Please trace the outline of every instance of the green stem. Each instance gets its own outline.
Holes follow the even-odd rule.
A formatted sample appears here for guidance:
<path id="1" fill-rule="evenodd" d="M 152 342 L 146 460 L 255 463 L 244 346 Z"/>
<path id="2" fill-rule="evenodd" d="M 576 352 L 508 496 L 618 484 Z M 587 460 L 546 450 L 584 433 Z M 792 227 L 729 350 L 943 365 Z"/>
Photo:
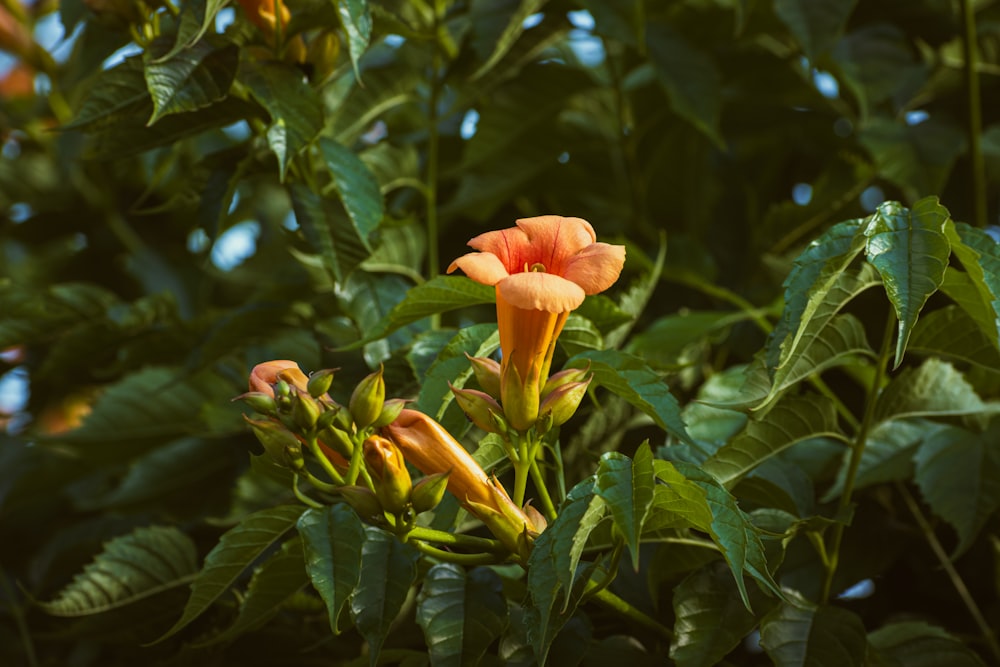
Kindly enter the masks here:
<path id="1" fill-rule="evenodd" d="M 672 631 L 607 589 L 598 591 L 593 595 L 593 599 L 628 619 L 654 632 L 666 641 L 670 641 L 674 638 Z M 592 589 L 596 589 L 599 584 L 588 582 L 585 594 Z"/>
<path id="2" fill-rule="evenodd" d="M 896 488 L 916 521 L 943 569 L 982 633 L 997 663 L 1000 664 L 1000 644 L 992 627 L 986 620 L 963 580 L 958 573 L 937 537 L 932 527 L 922 512 L 919 506 L 904 484 L 896 481 Z"/>
<path id="3" fill-rule="evenodd" d="M 418 540 L 409 540 L 408 543 L 412 545 L 420 552 L 431 557 L 444 561 L 467 566 L 500 564 L 506 560 L 506 555 L 490 553 L 464 554 L 449 552 L 432 546 Z"/>
<path id="4" fill-rule="evenodd" d="M 438 108 L 440 95 L 440 83 L 439 72 L 441 65 L 440 49 L 438 43 L 438 34 L 440 17 L 438 3 L 434 3 L 433 20 L 434 39 L 433 44 L 432 70 L 429 79 L 430 88 L 428 103 L 428 140 L 426 174 L 426 189 L 425 193 L 427 230 L 426 237 L 428 270 L 428 276 L 431 280 L 438 275 L 440 262 L 439 251 L 439 235 L 437 211 L 439 156 Z M 440 313 L 435 313 L 431 319 L 431 326 L 434 330 L 440 327 Z"/>
<path id="5" fill-rule="evenodd" d="M 452 546 L 462 547 L 495 553 L 506 553 L 507 549 L 498 540 L 461 534 L 447 532 L 420 526 L 415 526 L 409 532 L 409 536 L 414 539 Z"/>
<path id="6" fill-rule="evenodd" d="M 975 224 L 982 229 L 987 226 L 987 203 L 984 158 L 980 142 L 982 132 L 981 101 L 977 64 L 977 44 L 974 8 L 971 0 L 960 0 L 960 5 L 963 23 L 963 45 L 968 112 L 968 131 L 970 146 L 972 192 Z"/>
<path id="7" fill-rule="evenodd" d="M 317 478 L 307 470 L 303 469 L 298 474 L 305 478 L 313 487 L 325 493 L 334 494 L 338 492 L 339 487 L 333 484 L 330 484 Z"/>
<path id="8" fill-rule="evenodd" d="M 10 613 L 14 620 L 24 651 L 27 663 L 31 667 L 38 667 L 38 661 L 34 646 L 28 626 L 25 620 L 22 608 L 17 601 L 9 583 L 5 572 L 0 571 L 0 589 L 3 593 L 3 598 L 9 602 L 9 607 Z"/>
<path id="9" fill-rule="evenodd" d="M 839 515 L 843 513 L 850 505 L 858 470 L 864 451 L 869 433 L 873 424 L 878 395 L 885 377 L 892 348 L 893 334 L 896 318 L 893 310 L 889 309 L 887 320 L 872 382 L 868 392 L 864 415 L 852 448 L 849 466 L 839 504 Z M 827 560 L 827 569 L 822 591 L 821 601 L 824 605 L 829 600 L 834 576 L 838 566 L 839 556 L 845 525 L 837 522 L 833 528 L 833 534 Z"/>
<path id="10" fill-rule="evenodd" d="M 527 434 L 517 434 L 517 438 L 512 442 L 512 446 L 516 451 L 516 458 L 511 457 L 515 475 L 514 490 L 512 499 L 519 508 L 523 506 L 525 497 L 527 480 L 530 473 L 531 463 L 532 444 Z"/>
<path id="11" fill-rule="evenodd" d="M 362 442 L 358 442 L 356 438 L 352 438 L 352 443 L 353 447 L 346 478 L 346 482 L 351 485 L 356 484 L 361 469 L 362 453 Z"/>
<path id="12" fill-rule="evenodd" d="M 307 439 L 307 445 L 310 451 L 318 460 L 321 466 L 329 477 L 338 485 L 345 485 L 344 479 L 325 455 L 320 448 L 317 440 L 314 436 Z"/>
<path id="13" fill-rule="evenodd" d="M 594 597 L 606 589 L 613 582 L 617 575 L 622 554 L 624 550 L 624 540 L 619 540 L 612 551 L 610 562 L 608 566 L 605 570 L 605 574 L 601 581 L 597 582 L 595 587 L 589 590 L 586 594 L 589 597 Z"/>
<path id="14" fill-rule="evenodd" d="M 549 522 L 556 520 L 557 513 L 536 458 L 532 457 L 530 464 L 530 472 L 536 488 L 542 508 L 542 512 Z"/>
<path id="15" fill-rule="evenodd" d="M 292 489 L 295 496 L 304 504 L 315 509 L 321 509 L 323 505 L 313 500 L 307 496 L 305 494 L 299 487 L 299 476 L 297 475 L 293 477 Z"/>
<path id="16" fill-rule="evenodd" d="M 702 292 L 710 296 L 732 304 L 742 311 L 748 313 L 750 317 L 763 333 L 768 334 L 773 330 L 773 326 L 761 312 L 761 310 L 739 295 L 726 288 L 691 277 L 684 275 L 669 279 Z"/>

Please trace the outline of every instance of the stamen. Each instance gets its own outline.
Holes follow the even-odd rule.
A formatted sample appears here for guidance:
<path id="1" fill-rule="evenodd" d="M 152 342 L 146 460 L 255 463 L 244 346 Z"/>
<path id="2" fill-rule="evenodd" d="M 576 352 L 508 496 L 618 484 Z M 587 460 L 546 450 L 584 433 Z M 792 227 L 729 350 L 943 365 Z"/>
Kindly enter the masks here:
<path id="1" fill-rule="evenodd" d="M 530 268 L 530 272 L 540 272 L 545 273 L 546 271 L 544 264 L 540 263 L 534 263 Z"/>

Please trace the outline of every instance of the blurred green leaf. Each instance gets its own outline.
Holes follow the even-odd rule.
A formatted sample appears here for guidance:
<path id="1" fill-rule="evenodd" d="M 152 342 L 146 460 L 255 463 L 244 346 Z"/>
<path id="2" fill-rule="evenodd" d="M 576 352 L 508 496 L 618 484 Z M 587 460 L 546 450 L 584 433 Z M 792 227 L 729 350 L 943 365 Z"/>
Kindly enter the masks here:
<path id="1" fill-rule="evenodd" d="M 775 0 L 774 7 L 775 12 L 786 25 L 803 48 L 807 57 L 814 61 L 829 50 L 841 35 L 854 8 L 857 0 Z"/>
<path id="2" fill-rule="evenodd" d="M 877 167 L 879 175 L 901 188 L 909 201 L 915 201 L 926 194 L 942 191 L 955 160 L 964 150 L 964 135 L 958 123 L 932 118 L 920 124 L 910 125 L 885 117 L 880 116 L 872 119 L 859 131 L 859 140 L 872 157 Z"/>
<path id="3" fill-rule="evenodd" d="M 802 599 L 783 603 L 765 616 L 761 623 L 761 644 L 776 666 L 785 667 L 827 663 L 845 667 L 861 667 L 865 664 L 866 641 L 864 625 L 855 613 L 838 607 L 813 605 Z"/>
<path id="4" fill-rule="evenodd" d="M 502 593 L 502 581 L 496 573 L 486 568 L 475 568 L 468 572 L 459 566 L 447 563 L 434 565 L 427 573 L 417 601 L 416 620 L 423 630 L 431 660 L 437 665 L 477 665 L 490 644 L 500 636 L 508 622 L 507 604 Z"/>
<path id="5" fill-rule="evenodd" d="M 524 24 L 528 17 L 539 12 L 548 0 L 519 0 L 516 9 L 509 14 L 506 25 L 496 42 L 489 56 L 473 75 L 474 80 L 480 78 L 496 65 L 512 48 L 525 29 Z"/>
<path id="6" fill-rule="evenodd" d="M 949 306 L 925 314 L 914 328 L 908 348 L 911 353 L 950 358 L 960 362 L 971 364 L 978 369 L 991 373 L 1000 372 L 1000 355 L 995 344 L 991 342 L 965 310 L 957 306 Z"/>
<path id="7" fill-rule="evenodd" d="M 360 81 L 361 77 L 358 68 L 358 62 L 365 51 L 368 45 L 372 29 L 372 19 L 369 8 L 368 0 L 336 0 L 337 10 L 343 27 L 348 37 L 348 47 L 351 61 L 355 75 Z"/>
<path id="8" fill-rule="evenodd" d="M 368 249 L 365 242 L 359 237 L 356 229 L 349 222 L 342 211 L 337 210 L 337 204 L 315 193 L 306 185 L 299 183 L 290 183 L 289 190 L 296 218 L 303 231 L 305 238 L 319 256 L 325 270 L 335 283 L 340 284 L 368 257 Z"/>
<path id="9" fill-rule="evenodd" d="M 341 503 L 318 509 L 308 509 L 298 518 L 297 529 L 301 536 L 305 557 L 305 567 L 313 586 L 326 603 L 331 630 L 338 634 L 338 619 L 341 611 L 358 584 L 362 557 L 362 547 L 365 537 L 364 526 L 354 511 L 345 504 Z"/>
<path id="10" fill-rule="evenodd" d="M 324 159 L 334 178 L 334 185 L 355 228 L 359 237 L 367 249 L 371 236 L 382 220 L 384 209 L 382 196 L 377 182 L 371 172 L 361 159 L 342 145 L 328 138 L 321 138 L 319 144 Z"/>
<path id="11" fill-rule="evenodd" d="M 63 130 L 91 130 L 97 127 L 108 127 L 123 118 L 132 116 L 144 103 L 150 101 L 150 96 L 146 81 L 142 56 L 133 56 L 125 59 L 115 67 L 101 71 L 89 88 L 81 106 L 70 123 L 63 126 Z"/>
<path id="12" fill-rule="evenodd" d="M 1000 411 L 1000 403 L 985 404 L 965 377 L 950 363 L 932 357 L 927 359 L 918 368 L 906 368 L 886 387 L 878 398 L 875 415 L 877 421 L 925 416 L 977 415 L 981 418 Z"/>
<path id="13" fill-rule="evenodd" d="M 642 532 L 644 523 L 653 503 L 655 481 L 652 454 L 647 441 L 638 448 L 632 460 L 618 452 L 609 452 L 602 456 L 596 472 L 596 485 L 597 493 L 605 502 L 615 523 L 631 553 L 633 569 L 639 570 L 639 539 Z"/>
<path id="14" fill-rule="evenodd" d="M 415 64 L 403 58 L 382 67 L 365 69 L 363 87 L 358 81 L 352 86 L 344 99 L 338 100 L 333 116 L 332 128 L 333 136 L 342 145 L 352 145 L 370 126 L 378 117 L 409 102 L 417 96 L 415 90 L 422 80 Z"/>
<path id="15" fill-rule="evenodd" d="M 417 409 L 434 416 L 446 426 L 457 426 L 445 418 L 445 410 L 452 403 L 453 397 L 448 383 L 460 388 L 464 386 L 472 371 L 466 355 L 477 357 L 489 357 L 499 346 L 499 337 L 495 324 L 478 324 L 458 330 L 445 346 L 440 349 L 433 364 L 423 373 L 417 375 L 423 378 L 420 392 L 416 404 Z M 463 412 L 458 411 L 463 422 L 468 422 Z M 459 432 L 462 428 L 453 428 L 453 432 Z"/>
<path id="16" fill-rule="evenodd" d="M 239 524 L 222 535 L 218 543 L 206 557 L 204 565 L 191 585 L 191 595 L 179 620 L 156 641 L 160 642 L 174 635 L 204 613 L 236 580 L 243 572 L 289 530 L 293 527 L 305 508 L 301 506 L 285 505 L 259 511 L 246 517 Z"/>
<path id="17" fill-rule="evenodd" d="M 910 667 L 936 667 L 940 665 L 949 665 L 949 667 L 981 667 L 985 664 L 977 654 L 963 644 L 961 640 L 941 628 L 919 621 L 905 621 L 887 624 L 868 635 L 869 646 L 874 650 L 880 660 L 888 661 L 892 664 Z"/>
<path id="18" fill-rule="evenodd" d="M 153 104 L 153 112 L 147 124 L 152 125 L 166 115 L 196 110 L 209 106 L 225 97 L 235 79 L 239 56 L 239 49 L 233 44 L 217 45 L 215 40 L 204 40 L 184 49 L 168 59 L 162 59 L 158 53 L 167 53 L 166 43 L 159 49 L 153 48 L 144 52 L 145 78 Z"/>
<path id="19" fill-rule="evenodd" d="M 58 616 L 83 616 L 101 613 L 127 605 L 170 589 L 191 583 L 197 571 L 196 549 L 191 539 L 177 528 L 153 526 L 140 528 L 105 543 L 103 550 L 51 601 L 41 605 L 46 612 Z"/>
<path id="20" fill-rule="evenodd" d="M 873 428 L 866 439 L 863 453 L 857 469 L 854 485 L 855 491 L 872 485 L 895 481 L 904 481 L 911 477 L 913 469 L 913 456 L 917 445 L 938 427 L 932 423 L 921 420 L 904 420 L 900 419 L 881 423 Z M 822 498 L 823 502 L 829 502 L 841 496 L 850 466 L 851 452 L 847 449 L 835 483 Z"/>

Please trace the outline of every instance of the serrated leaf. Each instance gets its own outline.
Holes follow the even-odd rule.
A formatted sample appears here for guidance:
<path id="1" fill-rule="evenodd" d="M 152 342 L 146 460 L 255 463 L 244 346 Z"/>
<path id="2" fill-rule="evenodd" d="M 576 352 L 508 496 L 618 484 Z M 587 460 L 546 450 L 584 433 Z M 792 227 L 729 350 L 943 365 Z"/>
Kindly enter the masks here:
<path id="1" fill-rule="evenodd" d="M 608 452 L 602 456 L 596 473 L 596 484 L 597 494 L 605 501 L 616 526 L 623 535 L 632 557 L 633 568 L 638 571 L 639 563 L 639 540 L 645 521 L 653 502 L 655 480 L 653 468 L 653 457 L 647 441 L 638 448 L 633 460 L 618 452 Z"/>
<path id="2" fill-rule="evenodd" d="M 453 401 L 453 395 L 449 387 L 449 383 L 459 388 L 463 387 L 472 373 L 471 365 L 465 354 L 475 357 L 489 357 L 499 346 L 499 337 L 496 325 L 487 323 L 460 329 L 438 353 L 433 364 L 419 377 L 423 377 L 423 381 L 416 405 L 417 409 L 434 416 L 439 421 L 444 420 L 446 410 Z M 467 423 L 463 412 L 458 418 Z M 446 422 L 446 428 L 456 426 Z"/>
<path id="3" fill-rule="evenodd" d="M 370 329 L 363 339 L 353 344 L 353 347 L 381 338 L 408 324 L 436 314 L 463 307 L 495 302 L 495 288 L 477 283 L 463 276 L 438 276 L 423 284 L 415 286 L 407 291 L 404 299 L 397 303 L 383 319 Z"/>
<path id="4" fill-rule="evenodd" d="M 548 0 L 520 0 L 517 9 L 511 13 L 506 25 L 486 61 L 476 71 L 471 78 L 474 80 L 478 79 L 488 72 L 510 51 L 517 40 L 524 31 L 524 22 L 530 16 L 540 11 Z"/>
<path id="5" fill-rule="evenodd" d="M 267 112 L 271 121 L 267 131 L 268 145 L 277 157 L 280 180 L 284 181 L 288 164 L 295 156 L 313 141 L 323 126 L 323 107 L 316 93 L 303 79 L 300 71 L 290 65 L 272 61 L 245 61 L 240 65 L 239 78 L 241 83 L 245 85 L 253 97 Z"/>
<path id="6" fill-rule="evenodd" d="M 304 568 L 304 559 L 301 541 L 297 538 L 289 540 L 282 544 L 281 549 L 255 570 L 241 603 L 239 613 L 234 623 L 219 635 L 206 642 L 195 645 L 204 646 L 229 641 L 260 626 L 280 611 L 282 605 L 309 583 Z"/>
<path id="7" fill-rule="evenodd" d="M 383 198 L 378 184 L 371 172 L 360 158 L 342 145 L 328 138 L 322 138 L 319 143 L 321 153 L 326 164 L 333 176 L 333 184 L 339 195 L 360 239 L 369 249 L 369 239 L 382 220 L 384 209 Z"/>
<path id="8" fill-rule="evenodd" d="M 141 527 L 106 543 L 102 551 L 51 601 L 40 606 L 51 615 L 71 617 L 92 615 L 112 610 L 189 583 L 193 580 L 197 571 L 197 555 L 195 545 L 189 537 L 174 527 Z"/>
<path id="9" fill-rule="evenodd" d="M 178 26 L 176 38 L 172 48 L 157 59 L 163 61 L 171 59 L 181 51 L 190 47 L 199 41 L 211 27 L 214 27 L 217 14 L 225 5 L 228 0 L 195 0 L 184 4 L 181 10 L 181 15 Z"/>
<path id="10" fill-rule="evenodd" d="M 932 357 L 927 359 L 917 368 L 907 368 L 891 381 L 879 396 L 875 414 L 875 421 L 923 416 L 983 415 L 1000 411 L 1000 404 L 983 402 L 972 386 L 952 364 Z"/>
<path id="11" fill-rule="evenodd" d="M 865 663 L 866 642 L 865 629 L 862 621 L 855 613 L 838 607 L 828 606 L 817 607 L 800 598 L 792 602 L 784 602 L 765 616 L 761 624 L 761 644 L 771 659 L 777 667 L 799 667 L 806 665 L 849 667 L 862 667 Z"/>
<path id="12" fill-rule="evenodd" d="M 302 228 L 303 234 L 315 253 L 319 255 L 325 269 L 335 284 L 341 284 L 368 256 L 367 247 L 353 226 L 348 221 L 336 203 L 317 194 L 304 184 L 292 183 L 288 185 L 296 220 Z"/>
<path id="13" fill-rule="evenodd" d="M 703 469 L 717 479 L 723 486 L 730 488 L 758 465 L 799 442 L 817 437 L 840 437 L 837 427 L 835 407 L 829 399 L 815 395 L 807 397 L 790 397 L 783 400 L 764 416 L 750 421 L 744 431 L 710 457 L 704 464 Z"/>
<path id="14" fill-rule="evenodd" d="M 317 509 L 307 509 L 298 520 L 297 529 L 302 538 L 306 570 L 313 586 L 326 604 L 331 628 L 334 634 L 338 634 L 338 619 L 343 606 L 348 601 L 358 582 L 361 567 L 362 547 L 365 537 L 364 526 L 354 511 L 343 503 Z"/>
<path id="15" fill-rule="evenodd" d="M 390 626 L 398 614 L 416 577 L 415 565 L 418 554 L 412 546 L 402 543 L 394 536 L 373 526 L 364 526 L 365 538 L 362 548 L 361 569 L 358 584 L 350 600 L 351 615 L 358 631 L 369 644 L 370 666 L 375 667 Z"/>
<path id="16" fill-rule="evenodd" d="M 988 300 L 984 300 L 982 292 L 982 285 L 977 285 L 971 275 L 950 265 L 946 270 L 940 289 L 946 295 L 972 319 L 974 323 L 988 339 L 993 339 L 997 328 L 994 309 Z"/>
<path id="17" fill-rule="evenodd" d="M 970 547 L 984 524 L 1000 507 L 1000 449 L 996 446 L 1000 433 L 1000 419 L 994 419 L 990 427 L 982 433 L 971 432 L 954 426 L 943 425 L 921 443 L 914 458 L 916 465 L 914 479 L 925 500 L 934 512 L 954 527 L 960 539 L 951 556 L 956 558 Z"/>
<path id="18" fill-rule="evenodd" d="M 614 350 L 584 352 L 569 359 L 566 367 L 583 368 L 589 363 L 594 382 L 610 390 L 651 417 L 660 428 L 688 444 L 693 444 L 681 417 L 679 404 L 664 381 L 640 358 Z"/>
<path id="19" fill-rule="evenodd" d="M 573 313 L 568 317 L 565 325 L 558 339 L 559 345 L 565 349 L 567 354 L 571 356 L 590 350 L 603 350 L 605 346 L 601 333 L 593 323 L 581 316 Z"/>
<path id="20" fill-rule="evenodd" d="M 149 101 L 150 97 L 146 82 L 142 56 L 133 56 L 126 59 L 117 66 L 100 72 L 87 90 L 87 94 L 78 112 L 70 123 L 61 128 L 65 130 L 88 130 L 99 124 L 106 127 L 122 117 L 132 116 L 136 109 Z"/>
<path id="21" fill-rule="evenodd" d="M 952 247 L 944 231 L 950 213 L 939 204 L 936 197 L 928 197 L 915 203 L 911 211 L 896 202 L 884 202 L 868 220 L 864 232 L 867 241 L 865 249 L 867 260 L 879 271 L 889 298 L 894 307 L 899 323 L 895 360 L 895 367 L 901 363 L 912 329 L 926 300 L 937 290 L 943 280 Z"/>
<path id="22" fill-rule="evenodd" d="M 783 595 L 768 570 L 765 554 L 758 530 L 747 515 L 739 508 L 735 498 L 712 477 L 696 466 L 680 462 L 674 463 L 658 460 L 653 462 L 657 478 L 672 488 L 681 502 L 676 505 L 683 509 L 694 527 L 708 533 L 719 549 L 731 569 L 744 605 L 750 608 L 750 603 L 743 577 L 744 573 L 751 575 L 756 581 L 779 597 Z M 706 508 L 712 520 L 706 525 Z"/>
<path id="23" fill-rule="evenodd" d="M 358 68 L 358 62 L 368 46 L 372 28 L 372 19 L 367 0 L 336 0 L 337 10 L 348 39 L 348 48 L 355 75 L 360 81 L 360 74 Z"/>
<path id="24" fill-rule="evenodd" d="M 904 665 L 908 667 L 938 667 L 944 665 L 951 667 L 983 667 L 985 663 L 960 640 L 943 629 L 920 621 L 908 621 L 888 624 L 868 635 L 868 642 L 881 658 L 891 660 L 893 665 Z"/>
<path id="25" fill-rule="evenodd" d="M 689 576 L 679 585 L 674 588 L 672 602 L 675 616 L 673 640 L 670 649 L 670 658 L 680 667 L 711 667 L 719 663 L 758 624 L 755 616 L 744 607 L 735 593 L 732 575 L 723 567 L 710 565 Z"/>
<path id="26" fill-rule="evenodd" d="M 153 104 L 153 112 L 146 124 L 153 125 L 166 115 L 192 111 L 207 107 L 226 97 L 235 78 L 239 59 L 239 48 L 233 44 L 218 45 L 214 40 L 204 40 L 180 51 L 168 59 L 158 58 L 157 51 L 164 53 L 166 49 L 147 50 L 144 55 L 145 66 L 144 75 Z"/>
<path id="27" fill-rule="evenodd" d="M 810 60 L 814 60 L 828 51 L 836 42 L 842 33 L 857 0 L 775 0 L 774 11 L 796 38 Z"/>
<path id="28" fill-rule="evenodd" d="M 933 311 L 924 315 L 915 326 L 908 348 L 911 353 L 951 358 L 957 361 L 970 364 L 981 370 L 994 374 L 1000 372 L 1000 355 L 995 344 L 991 342 L 968 313 L 958 306 L 953 305 Z"/>
<path id="29" fill-rule="evenodd" d="M 205 564 L 193 582 L 191 594 L 180 619 L 163 635 L 155 641 L 159 642 L 172 636 L 188 625 L 208 609 L 235 581 L 249 566 L 289 530 L 293 527 L 305 508 L 301 506 L 284 505 L 256 512 L 243 519 L 239 524 L 223 534 L 218 543 L 205 558 Z"/>
<path id="30" fill-rule="evenodd" d="M 984 231 L 963 223 L 955 223 L 945 228 L 952 245 L 952 251 L 961 263 L 975 288 L 979 293 L 982 304 L 993 316 L 984 328 L 984 332 L 995 347 L 1000 348 L 1000 247 L 994 239 Z"/>
<path id="31" fill-rule="evenodd" d="M 477 568 L 468 572 L 454 564 L 437 564 L 428 571 L 417 601 L 416 619 L 423 631 L 432 663 L 436 665 L 476 665 L 493 641 L 498 638 L 507 625 L 508 616 L 507 604 L 502 591 L 502 581 L 496 573 L 486 568 Z"/>
<path id="32" fill-rule="evenodd" d="M 725 142 L 720 132 L 719 123 L 722 107 L 721 76 L 711 56 L 692 45 L 683 37 L 666 24 L 649 22 L 646 27 L 646 43 L 651 61 L 663 86 L 666 90 L 674 111 L 706 136 L 720 149 L 724 148 Z"/>

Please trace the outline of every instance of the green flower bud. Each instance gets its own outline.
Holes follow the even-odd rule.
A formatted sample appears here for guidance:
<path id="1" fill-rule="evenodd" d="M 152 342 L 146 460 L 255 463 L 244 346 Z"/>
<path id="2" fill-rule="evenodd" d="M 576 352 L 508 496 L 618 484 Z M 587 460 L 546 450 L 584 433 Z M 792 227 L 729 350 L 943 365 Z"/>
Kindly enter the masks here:
<path id="1" fill-rule="evenodd" d="M 243 401 L 256 412 L 265 415 L 271 415 L 276 412 L 277 406 L 274 397 L 262 392 L 249 392 L 232 399 Z"/>
<path id="2" fill-rule="evenodd" d="M 397 514 L 404 512 L 410 503 L 412 483 L 404 458 L 398 447 L 392 441 L 380 436 L 374 435 L 366 439 L 363 445 L 363 453 L 368 469 L 376 481 L 375 488 L 376 496 L 385 510 Z"/>
<path id="3" fill-rule="evenodd" d="M 289 397 L 291 389 L 288 383 L 283 380 L 279 380 L 274 386 L 275 397 Z"/>
<path id="4" fill-rule="evenodd" d="M 328 392 L 332 384 L 334 376 L 335 369 L 326 369 L 313 373 L 310 377 L 307 384 L 307 390 L 310 396 L 317 399 Z"/>
<path id="5" fill-rule="evenodd" d="M 448 383 L 458 405 L 475 425 L 486 432 L 499 433 L 497 417 L 503 414 L 503 410 L 497 401 L 487 394 L 478 390 L 460 389 Z"/>
<path id="6" fill-rule="evenodd" d="M 341 410 L 341 406 L 335 405 L 328 408 L 321 413 L 317 421 L 316 427 L 319 432 L 331 427 L 338 418 L 338 414 Z"/>
<path id="7" fill-rule="evenodd" d="M 495 399 L 499 399 L 501 392 L 501 367 L 499 363 L 493 359 L 480 357 L 473 357 L 466 355 L 471 363 L 472 369 L 482 390 Z"/>
<path id="8" fill-rule="evenodd" d="M 265 449 L 266 455 L 278 465 L 296 470 L 301 469 L 304 461 L 300 443 L 294 435 L 277 422 L 266 420 L 256 420 L 244 416 L 244 418 L 251 427 L 255 435 Z"/>
<path id="9" fill-rule="evenodd" d="M 383 408 L 378 418 L 371 426 L 375 428 L 380 428 L 386 426 L 394 421 L 399 415 L 408 401 L 404 399 L 390 399 L 384 402 Z"/>
<path id="10" fill-rule="evenodd" d="M 586 367 L 582 369 L 572 368 L 566 369 L 549 377 L 542 389 L 540 393 L 541 398 L 543 399 L 559 387 L 566 384 L 585 381 L 590 373 L 590 362 L 588 361 Z"/>
<path id="11" fill-rule="evenodd" d="M 426 476 L 413 486 L 411 496 L 412 505 L 415 512 L 420 513 L 434 509 L 441 501 L 446 490 L 450 471 Z"/>
<path id="12" fill-rule="evenodd" d="M 383 409 L 385 398 L 385 385 L 383 375 L 383 369 L 380 365 L 379 370 L 365 377 L 356 387 L 350 399 L 349 408 L 355 427 L 360 430 L 373 424 L 379 417 Z"/>
<path id="13" fill-rule="evenodd" d="M 304 392 L 298 394 L 293 404 L 292 411 L 292 417 L 296 425 L 305 432 L 311 432 L 316 426 L 321 413 L 321 409 L 318 403 L 310 396 Z"/>
<path id="14" fill-rule="evenodd" d="M 383 523 L 383 509 L 375 494 L 370 489 L 359 486 L 343 486 L 339 488 L 339 492 L 346 502 L 356 511 L 360 518 L 368 522 L 377 523 Z"/>
<path id="15" fill-rule="evenodd" d="M 548 427 L 559 426 L 569 420 L 576 411 L 585 394 L 591 379 L 589 378 L 585 381 L 562 384 L 555 389 L 540 403 L 539 412 L 543 417 L 551 418 L 551 423 Z"/>
<path id="16" fill-rule="evenodd" d="M 349 434 L 342 429 L 332 426 L 323 430 L 319 433 L 319 437 L 322 442 L 344 457 L 346 459 L 350 459 L 354 450 L 354 446 Z"/>

